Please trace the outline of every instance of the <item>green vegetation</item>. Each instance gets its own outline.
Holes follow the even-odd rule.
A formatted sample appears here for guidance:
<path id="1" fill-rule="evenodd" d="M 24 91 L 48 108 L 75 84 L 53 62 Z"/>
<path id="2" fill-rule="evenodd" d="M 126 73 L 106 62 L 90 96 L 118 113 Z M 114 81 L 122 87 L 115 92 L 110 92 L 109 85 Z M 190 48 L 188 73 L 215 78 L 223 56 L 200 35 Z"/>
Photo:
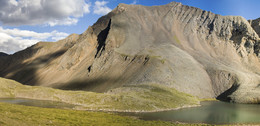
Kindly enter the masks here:
<path id="1" fill-rule="evenodd" d="M 26 86 L 11 80 L 0 78 L 0 97 L 14 97 L 29 98 L 43 100 L 61 101 L 79 105 L 76 109 L 83 109 L 121 111 L 147 111 L 164 110 L 191 105 L 197 105 L 199 101 L 197 98 L 177 91 L 177 90 L 163 86 L 159 86 L 156 84 L 143 84 L 127 86 L 115 89 L 108 93 L 98 93 L 79 91 L 65 91 L 51 88 Z M 170 125 L 205 125 L 203 124 L 182 124 L 170 122 L 156 121 L 147 121 L 141 120 L 131 117 L 120 116 L 115 114 L 111 114 L 102 112 L 94 112 L 73 110 L 55 109 L 32 107 L 4 103 L 0 103 L 0 125 L 71 125 L 157 125 L 161 125 L 165 126 Z"/>
<path id="2" fill-rule="evenodd" d="M 46 100 L 59 101 L 72 104 L 79 105 L 74 109 L 87 110 L 95 110 L 118 111 L 154 111 L 172 109 L 186 106 L 195 105 L 199 105 L 199 100 L 195 97 L 189 95 L 178 91 L 172 88 L 161 86 L 154 84 L 142 84 L 127 86 L 111 90 L 109 93 L 98 93 L 82 91 L 67 91 L 55 89 L 44 87 L 30 86 L 26 86 L 14 81 L 6 79 L 0 78 L 0 98 L 13 98 L 17 97 L 22 98 L 26 98 L 42 100 Z"/>
<path id="3" fill-rule="evenodd" d="M 176 108 L 185 106 L 190 105 L 197 105 L 199 101 L 194 97 L 184 93 L 178 91 L 174 89 L 168 88 L 163 86 L 159 86 L 155 84 L 142 84 L 140 85 L 133 85 L 116 89 L 113 91 L 117 94 L 116 100 L 119 102 L 115 102 L 109 103 L 120 111 L 120 110 L 124 110 L 126 109 L 130 111 L 143 111 L 141 110 L 147 111 L 164 110 Z"/>
<path id="4" fill-rule="evenodd" d="M 149 57 L 153 59 L 160 60 L 160 61 L 163 65 L 166 61 L 166 59 L 165 59 L 160 56 L 153 56 L 155 55 L 151 56 L 149 54 Z"/>
<path id="5" fill-rule="evenodd" d="M 52 109 L 33 107 L 24 106 L 20 105 L 16 105 L 3 103 L 0 103 L 0 125 L 20 125 L 18 126 L 27 125 L 63 125 L 61 126 L 68 125 L 101 125 L 99 126 L 108 125 L 110 126 L 113 125 L 161 125 L 165 126 L 169 125 L 173 125 L 174 124 L 169 122 L 155 121 L 145 121 L 128 117 L 124 117 L 113 114 L 98 112 L 78 111 L 72 110 Z"/>
<path id="6" fill-rule="evenodd" d="M 175 34 L 173 37 L 175 41 L 179 44 L 181 44 L 180 40 L 178 38 Z"/>
<path id="7" fill-rule="evenodd" d="M 82 125 L 87 126 L 91 125 L 104 126 L 128 126 L 126 125 L 133 126 L 167 126 L 171 125 L 178 126 L 188 125 L 191 126 L 195 126 L 206 125 L 204 124 L 179 124 L 171 122 L 159 121 L 146 121 L 137 119 L 132 117 L 120 116 L 115 114 L 100 112 L 79 111 L 75 110 L 54 109 L 33 107 L 19 105 L 3 103 L 0 103 L 0 126 L 4 125 L 11 126 L 15 125 L 24 126 L 31 125 L 29 126 L 40 125 L 59 125 L 63 126 L 70 125 Z"/>
<path id="8" fill-rule="evenodd" d="M 162 59 L 160 60 L 162 64 L 164 64 L 166 60 L 167 59 Z"/>
<path id="9" fill-rule="evenodd" d="M 201 101 L 217 101 L 217 99 L 215 98 L 209 98 L 205 99 L 198 99 Z"/>

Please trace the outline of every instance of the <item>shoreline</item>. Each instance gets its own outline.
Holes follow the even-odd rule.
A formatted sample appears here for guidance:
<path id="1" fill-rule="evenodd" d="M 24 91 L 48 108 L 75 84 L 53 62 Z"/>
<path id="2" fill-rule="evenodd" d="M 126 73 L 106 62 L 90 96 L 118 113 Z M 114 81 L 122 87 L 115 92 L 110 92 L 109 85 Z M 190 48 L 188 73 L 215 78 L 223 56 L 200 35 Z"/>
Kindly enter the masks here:
<path id="1" fill-rule="evenodd" d="M 87 111 L 100 112 L 104 112 L 119 113 L 148 113 L 159 112 L 170 111 L 182 109 L 188 108 L 199 107 L 202 105 L 200 104 L 198 105 L 185 105 L 181 107 L 173 108 L 166 109 L 150 110 L 146 111 L 148 110 L 124 110 L 108 109 L 98 109 L 100 110 L 94 109 L 84 109 L 76 108 L 73 110 Z"/>
<path id="2" fill-rule="evenodd" d="M 35 99 L 31 98 L 17 97 L 0 97 L 0 99 L 7 99 L 9 98 L 14 99 L 18 98 L 19 99 L 26 99 L 35 100 L 46 101 L 59 102 L 73 105 L 76 107 L 70 108 L 68 109 L 74 110 L 85 111 L 102 112 L 120 113 L 122 112 L 135 113 L 144 113 L 161 112 L 166 111 L 177 110 L 187 108 L 198 107 L 202 106 L 201 105 L 199 101 L 198 104 L 192 105 L 184 105 L 179 107 L 173 108 L 164 109 L 150 110 L 121 110 L 113 108 L 109 109 L 91 109 L 85 108 L 84 104 L 74 104 L 69 102 L 63 101 L 52 100 L 44 99 Z M 16 103 L 2 102 L 5 103 L 14 104 Z M 42 108 L 46 108 L 44 107 L 39 107 Z M 20 104 L 15 104 L 18 105 Z M 36 107 L 38 106 L 33 106 Z M 60 109 L 62 109 L 61 107 Z"/>
<path id="3" fill-rule="evenodd" d="M 34 100 L 47 101 L 58 102 L 74 105 L 75 107 L 69 109 L 73 110 L 86 111 L 105 112 L 111 112 L 118 113 L 122 112 L 137 113 L 144 113 L 159 112 L 175 110 L 183 109 L 185 108 L 200 107 L 201 105 L 199 101 L 198 104 L 192 105 L 184 105 L 179 107 L 173 108 L 164 109 L 150 110 L 119 110 L 114 108 L 108 109 L 91 109 L 85 108 L 84 104 L 74 104 L 69 102 L 63 101 L 52 100 L 42 99 L 25 98 L 23 97 L 0 97 L 0 99 L 9 99 L 7 98 L 13 99 L 17 99 L 15 98 L 22 99 L 27 99 Z M 6 102 L 4 103 L 14 104 L 16 103 L 12 103 Z M 38 106 L 33 106 L 36 107 Z M 40 107 L 43 108 L 45 107 Z M 17 105 L 19 105 L 18 103 Z M 60 109 L 62 109 L 61 107 Z"/>

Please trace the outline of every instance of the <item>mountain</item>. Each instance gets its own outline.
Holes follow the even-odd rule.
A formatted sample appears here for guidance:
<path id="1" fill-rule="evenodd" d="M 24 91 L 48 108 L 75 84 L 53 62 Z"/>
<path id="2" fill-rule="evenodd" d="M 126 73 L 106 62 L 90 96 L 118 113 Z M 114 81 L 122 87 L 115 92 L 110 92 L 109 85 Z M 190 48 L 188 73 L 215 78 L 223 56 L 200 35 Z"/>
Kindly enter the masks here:
<path id="1" fill-rule="evenodd" d="M 173 2 L 166 5 L 147 7 L 148 6 L 119 4 L 113 11 L 99 19 L 94 25 L 90 27 L 83 33 L 79 35 L 73 34 L 64 39 L 54 43 L 48 42 L 40 42 L 24 50 L 3 58 L 0 61 L 0 76 L 7 78 L 13 79 L 24 84 L 36 86 L 44 86 L 68 90 L 82 90 L 105 93 L 118 94 L 132 90 L 139 92 L 148 93 L 154 89 L 148 85 L 155 85 L 177 90 L 200 98 L 216 98 L 233 102 L 244 103 L 260 103 L 260 85 L 259 38 L 259 22 L 257 26 L 257 20 L 249 21 L 239 16 L 223 16 L 199 9 L 194 7 L 186 6 L 176 2 Z M 167 92 L 164 90 L 155 90 L 161 92 Z M 155 96 L 154 99 L 160 98 Z M 143 90 L 145 84 L 145 90 Z"/>
<path id="2" fill-rule="evenodd" d="M 0 53 L 0 57 L 4 56 L 8 56 L 8 54 L 1 52 Z"/>

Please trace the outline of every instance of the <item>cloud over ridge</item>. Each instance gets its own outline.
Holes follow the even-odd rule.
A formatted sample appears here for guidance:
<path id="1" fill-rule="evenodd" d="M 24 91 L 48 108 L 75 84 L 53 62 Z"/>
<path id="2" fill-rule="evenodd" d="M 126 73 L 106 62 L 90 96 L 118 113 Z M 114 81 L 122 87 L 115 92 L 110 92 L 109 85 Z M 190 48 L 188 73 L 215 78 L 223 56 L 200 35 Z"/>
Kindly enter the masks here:
<path id="1" fill-rule="evenodd" d="M 94 7 L 94 12 L 92 13 L 100 15 L 104 15 L 110 12 L 110 11 L 113 10 L 106 6 L 108 3 L 108 1 L 96 1 Z"/>
<path id="2" fill-rule="evenodd" d="M 59 32 L 55 30 L 49 33 L 47 32 L 42 33 L 38 33 L 33 31 L 16 29 L 5 29 L 1 27 L 0 28 L 0 52 L 5 52 L 11 54 L 15 52 L 26 48 L 40 41 L 45 41 L 49 40 L 56 41 L 60 39 L 62 39 L 68 36 L 68 34 L 63 32 Z"/>

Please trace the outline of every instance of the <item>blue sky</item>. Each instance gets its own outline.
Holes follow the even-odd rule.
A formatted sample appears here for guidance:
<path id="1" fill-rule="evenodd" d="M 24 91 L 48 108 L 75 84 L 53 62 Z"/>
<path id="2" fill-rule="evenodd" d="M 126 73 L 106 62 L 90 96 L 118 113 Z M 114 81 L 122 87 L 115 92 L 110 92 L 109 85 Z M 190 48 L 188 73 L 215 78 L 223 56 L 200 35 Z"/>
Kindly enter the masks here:
<path id="1" fill-rule="evenodd" d="M 98 18 L 107 13 L 117 6 L 119 3 L 134 4 L 138 4 L 148 6 L 163 5 L 172 2 L 173 0 L 66 0 L 66 2 L 63 0 L 0 0 L 0 52 L 5 52 L 10 54 L 23 49 L 36 43 L 39 41 L 55 41 L 63 38 L 72 33 L 76 33 L 79 34 L 83 32 L 90 26 L 97 21 Z M 183 4 L 200 8 L 217 14 L 226 15 L 237 15 L 245 17 L 247 19 L 255 19 L 260 17 L 260 0 L 174 0 Z"/>

